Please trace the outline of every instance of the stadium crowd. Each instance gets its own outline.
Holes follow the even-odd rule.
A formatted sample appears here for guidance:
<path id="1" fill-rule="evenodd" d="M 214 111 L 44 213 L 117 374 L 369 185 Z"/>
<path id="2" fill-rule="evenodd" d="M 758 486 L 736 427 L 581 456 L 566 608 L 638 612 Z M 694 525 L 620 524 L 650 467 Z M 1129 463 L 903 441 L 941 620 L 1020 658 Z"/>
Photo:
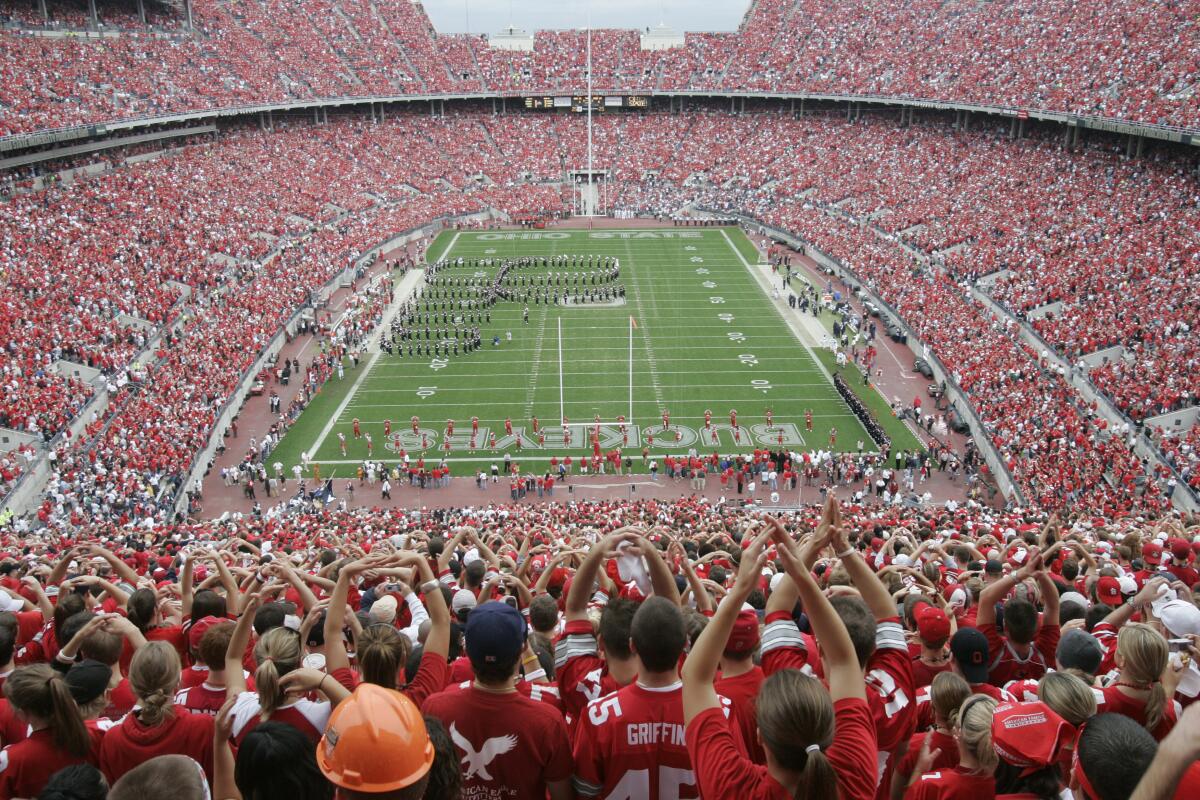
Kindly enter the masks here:
<path id="1" fill-rule="evenodd" d="M 1096 147 L 1072 156 L 1042 140 L 1010 141 L 993 131 L 963 132 L 768 114 L 699 114 L 602 117 L 595 136 L 598 162 L 613 165 L 612 207 L 671 216 L 688 203 L 743 213 L 797 234 L 844 263 L 898 310 L 967 391 L 1029 501 L 1052 505 L 1089 500 L 1113 513 L 1163 505 L 1172 482 L 1195 486 L 1197 450 L 1168 444 L 1179 477 L 1148 470 L 1122 443 L 1129 431 L 1110 431 L 1062 379 L 965 294 L 961 284 L 1004 268 L 1010 273 L 989 291 L 1019 315 L 1053 298 L 1064 310 L 1035 324 L 1069 358 L 1115 342 L 1138 354 L 1138 380 L 1113 382 L 1119 363 L 1092 370 L 1092 379 L 1138 422 L 1149 412 L 1196 404 L 1195 336 L 1188 336 L 1196 303 L 1194 184 L 1173 161 L 1132 163 Z M 553 184 L 565 163 L 580 163 L 586 149 L 582 121 L 568 116 L 460 114 L 437 118 L 404 114 L 379 125 L 349 118 L 323 126 L 296 125 L 272 131 L 236 131 L 136 166 L 121 166 L 97 178 L 16 196 L 0 208 L 6 232 L 0 266 L 14 278 L 0 289 L 6 296 L 6 414 L 10 426 L 54 438 L 91 394 L 91 387 L 53 372 L 59 358 L 100 368 L 116 400 L 78 439 L 55 445 L 59 470 L 41 516 L 61 521 L 86 511 L 130 519 L 159 515 L 199 449 L 231 388 L 285 319 L 357 254 L 378 243 L 379 230 L 407 230 L 434 218 L 496 208 L 515 216 L 564 210 L 563 196 Z M 1151 247 L 1173 268 L 1143 267 L 1129 255 Z M 1066 249 L 1057 233 L 1065 227 L 1097 231 Z M 130 368 L 132 359 L 163 331 L 147 367 Z M 1115 264 L 1124 265 L 1120 283 L 1103 283 Z M 1127 403 L 1136 386 L 1154 397 Z M 1054 204 L 1054 191 L 1070 195 L 1072 203 Z M 401 150 L 414 155 L 400 164 L 390 155 Z M 146 330 L 128 324 L 126 316 L 149 323 Z"/>
<path id="2" fill-rule="evenodd" d="M 684 46 L 668 50 L 643 50 L 636 30 L 601 30 L 592 36 L 594 90 L 622 94 L 656 91 L 760 91 L 917 98 L 1094 115 L 1191 128 L 1199 127 L 1194 9 L 1188 3 L 1087 0 L 1067 6 L 1048 0 L 1022 0 L 1018 9 L 964 0 L 937 4 L 874 0 L 847 7 L 811 0 L 755 0 L 735 33 L 687 33 Z M 87 8 L 75 2 L 48 2 L 49 25 L 31 4 L 8 0 L 0 9 L 0 135 L 135 117 L 252 104 L 344 97 L 458 92 L 575 93 L 587 83 L 584 31 L 537 31 L 532 52 L 493 48 L 483 37 L 436 33 L 422 7 L 407 0 L 381 0 L 368 6 L 327 0 L 297 6 L 269 0 L 241 3 L 234 9 L 209 1 L 191 4 L 195 31 L 186 30 L 179 6 L 153 6 L 149 29 L 130 3 L 99 3 L 105 37 L 43 36 L 43 27 L 67 31 L 87 27 Z"/>
<path id="3" fill-rule="evenodd" d="M 1200 524 L 1173 514 L 1117 519 L 1094 513 L 999 512 L 978 506 L 894 508 L 843 503 L 830 499 L 772 518 L 750 506 L 688 498 L 670 502 L 616 500 L 415 511 L 362 509 L 128 529 L 94 522 L 68 532 L 9 530 L 0 542 L 0 675 L 0 798 L 127 799 L 169 791 L 182 800 L 258 798 L 662 797 L 983 798 L 1186 799 L 1200 787 L 1200 610 Z"/>

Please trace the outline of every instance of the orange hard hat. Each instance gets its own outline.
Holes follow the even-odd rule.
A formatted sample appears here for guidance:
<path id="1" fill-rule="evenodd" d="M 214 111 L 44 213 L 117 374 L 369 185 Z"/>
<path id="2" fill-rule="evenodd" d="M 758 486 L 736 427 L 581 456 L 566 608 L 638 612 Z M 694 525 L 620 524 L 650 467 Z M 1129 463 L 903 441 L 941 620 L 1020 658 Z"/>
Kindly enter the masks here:
<path id="1" fill-rule="evenodd" d="M 371 684 L 360 684 L 351 696 L 339 704 L 332 713 L 316 753 L 318 766 L 328 780 L 343 788 L 365 793 L 383 793 L 403 788 L 419 781 L 431 768 L 435 753 L 423 719 L 416 705 L 401 693 Z"/>

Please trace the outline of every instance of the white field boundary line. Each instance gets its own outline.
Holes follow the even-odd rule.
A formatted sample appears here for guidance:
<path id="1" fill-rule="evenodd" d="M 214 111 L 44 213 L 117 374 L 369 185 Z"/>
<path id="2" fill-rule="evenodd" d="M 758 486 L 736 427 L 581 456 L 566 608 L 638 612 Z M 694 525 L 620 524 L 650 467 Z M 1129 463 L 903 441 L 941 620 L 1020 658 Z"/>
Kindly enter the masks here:
<path id="1" fill-rule="evenodd" d="M 732 251 L 736 253 L 745 268 L 763 289 L 766 295 L 765 299 L 804 348 L 816 366 L 833 387 L 833 378 L 820 360 L 811 346 L 794 321 L 790 319 L 784 314 L 779 301 L 771 299 L 771 288 L 770 284 L 761 271 L 755 269 L 754 265 L 750 264 L 728 235 L 725 230 L 721 229 L 721 234 Z M 835 390 L 834 394 L 838 403 L 848 412 L 853 413 L 846 402 Z M 865 432 L 865 428 L 859 420 L 859 425 Z"/>
<path id="2" fill-rule="evenodd" d="M 590 233 L 658 233 L 668 231 L 692 231 L 701 233 L 701 238 L 707 238 L 703 232 L 714 233 L 723 232 L 728 227 L 736 228 L 736 225 L 724 226 L 695 227 L 681 226 L 650 228 L 633 228 L 629 229 L 613 228 L 580 228 L 576 227 L 550 228 L 543 231 L 526 231 L 506 230 L 467 232 L 468 241 L 479 241 L 483 243 L 491 243 L 503 241 L 542 241 L 548 243 L 567 243 L 570 239 L 552 238 L 540 238 L 520 239 L 520 233 L 564 233 L 581 236 L 597 243 L 606 243 L 606 238 L 591 239 Z M 482 240 L 477 237 L 486 234 L 498 234 L 513 233 L 518 235 L 515 239 L 494 239 Z M 677 237 L 673 236 L 665 238 L 673 239 Z M 697 238 L 695 237 L 678 237 L 682 238 Z"/>
<path id="3" fill-rule="evenodd" d="M 730 248 L 738 257 L 742 264 L 758 284 L 763 288 L 766 293 L 765 299 L 807 352 L 814 364 L 832 386 L 833 378 L 819 359 L 807 340 L 786 316 L 782 312 L 779 307 L 770 297 L 771 288 L 764 278 L 744 256 L 727 234 L 724 229 L 720 229 L 721 234 Z"/>
<path id="4" fill-rule="evenodd" d="M 328 419 L 308 453 L 315 455 L 353 399 L 378 360 L 380 355 L 379 349 L 375 349 L 371 352 L 368 360 L 335 411 Z M 415 291 L 418 283 L 424 280 L 424 269 L 412 271 L 403 278 L 396 296 L 373 335 L 371 341 L 376 343 L 386 324 L 390 327 L 390 323 L 400 307 Z"/>
<path id="5" fill-rule="evenodd" d="M 629 285 L 634 296 L 641 322 L 637 326 L 643 340 L 646 364 L 648 366 L 652 392 L 660 408 L 665 408 L 665 401 L 658 374 L 653 342 L 650 334 L 650 330 L 646 317 L 646 308 L 642 300 L 641 283 L 641 278 L 631 272 L 630 276 Z M 632 251 L 627 239 L 625 243 L 625 257 L 632 265 L 633 261 Z M 658 309 L 652 298 L 650 305 L 656 321 L 658 316 Z"/>

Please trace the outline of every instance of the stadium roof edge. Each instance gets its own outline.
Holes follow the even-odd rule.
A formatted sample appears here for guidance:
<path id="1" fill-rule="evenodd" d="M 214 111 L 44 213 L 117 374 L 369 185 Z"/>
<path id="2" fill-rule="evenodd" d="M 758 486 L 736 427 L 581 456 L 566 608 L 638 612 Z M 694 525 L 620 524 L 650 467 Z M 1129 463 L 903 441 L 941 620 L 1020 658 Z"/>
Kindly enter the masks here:
<path id="1" fill-rule="evenodd" d="M 594 94 L 634 93 L 663 98 L 742 99 L 793 101 L 812 101 L 960 111 L 1057 123 L 1073 128 L 1104 131 L 1195 146 L 1200 145 L 1200 129 L 1025 108 L 974 104 L 951 101 L 889 96 L 773 92 L 655 91 L 635 92 L 629 89 L 597 89 Z M 138 117 L 10 135 L 0 137 L 0 152 L 9 152 L 37 146 L 100 136 L 150 126 L 191 121 L 202 121 L 254 114 L 353 106 L 407 104 L 468 100 L 509 99 L 531 96 L 566 96 L 571 92 L 562 90 L 529 91 L 516 93 L 447 93 L 412 95 L 358 96 L 224 107 L 189 112 Z"/>

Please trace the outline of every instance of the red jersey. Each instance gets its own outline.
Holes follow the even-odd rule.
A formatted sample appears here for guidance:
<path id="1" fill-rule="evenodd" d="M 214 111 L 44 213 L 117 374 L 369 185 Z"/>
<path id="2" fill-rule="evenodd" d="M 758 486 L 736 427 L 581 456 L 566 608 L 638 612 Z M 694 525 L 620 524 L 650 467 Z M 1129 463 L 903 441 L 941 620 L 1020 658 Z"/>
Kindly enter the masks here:
<path id="1" fill-rule="evenodd" d="M 682 682 L 677 682 L 667 687 L 649 688 L 635 683 L 590 703 L 578 725 L 574 742 L 575 773 L 573 782 L 578 795 L 609 800 L 690 800 L 700 796 L 686 742 L 682 702 Z M 736 728 L 729 727 L 729 732 L 744 757 L 744 745 Z M 725 716 L 729 714 L 729 700 L 722 698 Z"/>
<path id="2" fill-rule="evenodd" d="M 62 751 L 54 744 L 50 729 L 35 730 L 24 740 L 7 746 L 0 750 L 0 798 L 35 797 L 41 792 L 52 775 L 65 767 L 82 763 L 96 764 L 104 733 L 99 727 L 89 724 L 88 731 L 91 736 L 91 749 L 88 756 L 77 758 Z"/>
<path id="3" fill-rule="evenodd" d="M 930 687 L 926 686 L 919 689 L 916 696 L 916 731 L 922 731 L 932 727 L 935 723 L 934 713 L 931 702 Z M 994 699 L 999 703 L 1012 703 L 1017 702 L 1017 698 L 1004 689 L 984 683 L 982 684 L 970 684 L 970 689 L 973 694 L 984 694 Z"/>
<path id="4" fill-rule="evenodd" d="M 134 768 L 156 756 L 174 754 L 185 755 L 200 763 L 211 783 L 213 767 L 213 737 L 214 717 L 201 714 L 193 714 L 177 707 L 172 714 L 164 718 L 159 725 L 148 727 L 142 724 L 135 713 L 130 713 L 115 727 L 108 732 L 100 749 L 99 767 L 111 784 Z"/>
<path id="5" fill-rule="evenodd" d="M 206 682 L 196 686 L 188 687 L 177 692 L 174 701 L 175 705 L 182 707 L 193 713 L 207 714 L 215 717 L 226 699 L 227 693 L 225 687 L 210 687 Z"/>
<path id="6" fill-rule="evenodd" d="M 463 796 L 487 800 L 505 800 L 509 798 L 544 798 L 547 784 L 568 780 L 571 773 L 571 752 L 565 723 L 560 713 L 546 704 L 532 700 L 517 692 L 494 693 L 471 686 L 463 690 L 442 692 L 427 699 L 422 708 L 422 713 L 434 715 L 445 724 L 462 762 Z"/>
<path id="7" fill-rule="evenodd" d="M 271 713 L 270 720 L 289 724 L 301 731 L 315 744 L 319 742 L 327 725 L 332 706 L 327 702 L 316 702 L 306 699 L 300 699 L 282 707 L 277 708 Z M 246 734 L 260 723 L 261 706 L 256 692 L 243 692 L 236 698 L 231 713 L 231 737 L 236 745 L 240 745 Z"/>
<path id="8" fill-rule="evenodd" d="M 719 695 L 729 698 L 731 702 L 731 720 L 738 728 L 751 760 L 756 764 L 766 765 L 765 752 L 762 745 L 758 740 L 755 700 L 765 678 L 763 670 L 756 666 L 752 670 L 734 677 L 720 677 L 715 682 L 714 687 Z"/>
<path id="9" fill-rule="evenodd" d="M 915 729 L 915 703 L 916 689 L 913 683 L 912 663 L 909 656 L 902 626 L 898 617 L 881 621 L 877 624 L 876 647 L 868 662 L 865 678 L 867 689 L 867 702 L 871 709 L 876 728 L 876 736 L 881 756 L 881 771 L 885 764 L 883 755 L 906 743 Z"/>
<path id="10" fill-rule="evenodd" d="M 598 656 L 598 645 L 589 620 L 575 620 L 567 623 L 564 628 L 564 636 L 555 647 L 556 659 L 555 675 L 563 710 L 574 729 L 588 703 L 616 691 L 620 688 L 616 681 L 607 673 L 605 661 Z"/>
<path id="11" fill-rule="evenodd" d="M 989 800 L 995 797 L 995 779 L 990 775 L 983 775 L 955 768 L 935 771 L 923 774 L 907 791 L 904 796 L 905 800 Z"/>
<path id="12" fill-rule="evenodd" d="M 1132 719 L 1140 725 L 1145 726 L 1146 722 L 1145 708 L 1146 700 L 1126 695 L 1118 685 L 1110 685 L 1102 690 L 1102 698 L 1097 701 L 1097 713 L 1119 713 Z M 1160 720 L 1150 733 L 1160 742 L 1173 728 L 1181 711 L 1173 699 L 1168 698 L 1164 706 Z"/>
<path id="13" fill-rule="evenodd" d="M 31 732 L 31 727 L 27 721 L 18 717 L 6 698 L 0 696 L 0 744 L 7 746 L 26 740 Z"/>
<path id="14" fill-rule="evenodd" d="M 707 800 L 791 800 L 792 795 L 768 774 L 766 767 L 752 763 L 740 752 L 731 726 L 720 709 L 711 708 L 696 716 L 688 727 L 686 736 L 700 793 Z M 866 800 L 875 796 L 874 768 L 877 746 L 874 740 L 874 728 L 868 706 L 860 699 L 843 699 L 834 704 L 836 722 L 833 741 L 825 753 L 837 776 L 839 793 L 841 800 Z M 635 797 L 651 797 L 648 791 Z"/>
<path id="15" fill-rule="evenodd" d="M 1060 635 L 1059 625 L 1042 622 L 1026 655 L 1019 655 L 1015 646 L 999 633 L 995 624 L 980 625 L 979 629 L 987 639 L 991 663 L 989 669 L 989 683 L 1000 687 L 1014 680 L 1038 679 L 1055 664 L 1056 650 Z"/>

